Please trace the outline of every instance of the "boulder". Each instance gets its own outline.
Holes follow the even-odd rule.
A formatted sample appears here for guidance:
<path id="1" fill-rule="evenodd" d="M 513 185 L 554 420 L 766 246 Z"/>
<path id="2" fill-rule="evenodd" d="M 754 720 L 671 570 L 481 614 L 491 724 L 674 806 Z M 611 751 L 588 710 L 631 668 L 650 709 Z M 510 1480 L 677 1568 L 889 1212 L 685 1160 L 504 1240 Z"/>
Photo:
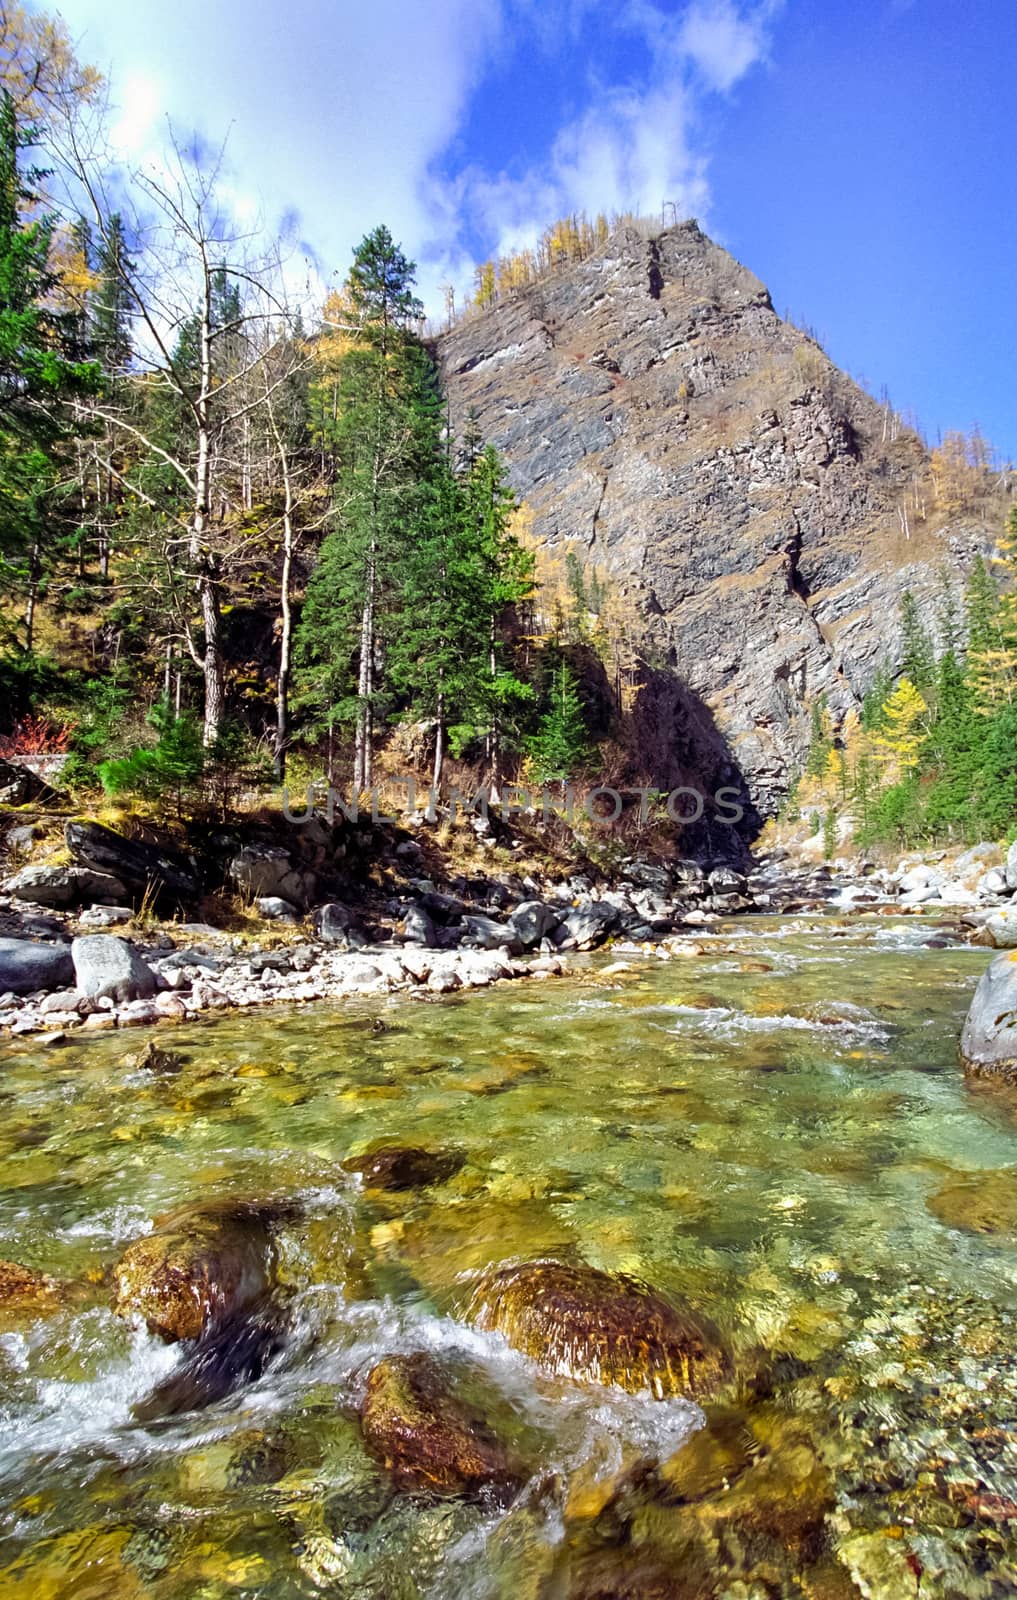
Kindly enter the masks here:
<path id="1" fill-rule="evenodd" d="M 3 888 L 15 899 L 58 909 L 84 906 L 101 899 L 112 901 L 123 898 L 126 893 L 125 886 L 116 877 L 90 868 L 68 865 L 37 864 L 24 867 L 5 882 Z"/>
<path id="2" fill-rule="evenodd" d="M 553 935 L 554 943 L 560 947 L 584 949 L 591 949 L 603 942 L 617 925 L 619 920 L 618 908 L 605 901 L 595 901 L 588 905 L 574 908 L 567 913 Z"/>
<path id="3" fill-rule="evenodd" d="M 81 926 L 105 928 L 123 924 L 131 920 L 134 913 L 130 907 L 105 904 L 94 904 L 83 912 L 78 920 Z"/>
<path id="4" fill-rule="evenodd" d="M 29 769 L 0 758 L 0 804 L 15 807 L 38 801 L 47 801 L 55 797 L 54 792 L 44 781 Z"/>
<path id="5" fill-rule="evenodd" d="M 201 885 L 197 872 L 191 863 L 175 852 L 153 845 L 127 839 L 101 824 L 88 821 L 70 821 L 65 828 L 65 840 L 75 862 L 116 878 L 138 897 L 150 891 L 160 900 L 186 904 L 201 895 Z"/>
<path id="6" fill-rule="evenodd" d="M 1008 848 L 1004 870 L 1007 887 L 1017 891 L 1017 839 Z"/>
<path id="7" fill-rule="evenodd" d="M 988 868 L 1003 864 L 1003 853 L 999 845 L 989 842 L 981 842 L 970 848 L 957 858 L 952 868 L 957 878 L 965 878 L 972 874 L 980 875 Z"/>
<path id="8" fill-rule="evenodd" d="M 687 1308 L 675 1306 L 647 1286 L 629 1278 L 610 1275 L 593 1268 L 543 1260 L 500 1267 L 485 1275 L 474 1294 L 469 1311 L 471 1320 L 483 1329 L 499 1332 L 514 1346 L 548 1369 L 578 1379 L 618 1385 L 630 1392 L 649 1390 L 657 1398 L 708 1395 L 723 1380 L 729 1365 L 717 1329 Z"/>
<path id="9" fill-rule="evenodd" d="M 30 994 L 38 991 L 61 989 L 73 984 L 75 980 L 75 969 L 70 946 L 38 943 L 29 939 L 0 938 L 0 993 L 19 995 Z"/>
<path id="10" fill-rule="evenodd" d="M 981 926 L 994 948 L 1002 950 L 1017 950 L 1017 908 L 1008 908 L 992 913 Z"/>
<path id="11" fill-rule="evenodd" d="M 70 946 L 77 990 L 83 998 L 95 999 L 108 997 L 121 1004 L 132 1000 L 150 997 L 158 987 L 155 974 L 134 948 L 123 939 L 108 934 L 93 934 L 77 937 Z"/>
<path id="12" fill-rule="evenodd" d="M 169 1342 L 197 1339 L 230 1324 L 232 1320 L 260 1305 L 274 1283 L 276 1256 L 271 1231 L 273 1207 L 224 1202 L 181 1209 L 156 1220 L 154 1231 L 131 1244 L 114 1269 L 112 1309 L 120 1317 L 143 1320 L 151 1332 Z"/>
<path id="13" fill-rule="evenodd" d="M 410 904 L 405 910 L 402 920 L 402 936 L 408 944 L 429 948 L 434 947 L 436 940 L 434 923 L 429 913 L 420 905 Z"/>
<path id="14" fill-rule="evenodd" d="M 341 1163 L 343 1170 L 361 1175 L 365 1187 L 395 1191 L 411 1190 L 445 1182 L 462 1168 L 465 1158 L 459 1151 L 433 1151 L 413 1146 L 379 1145 L 358 1156 L 348 1158 Z"/>
<path id="15" fill-rule="evenodd" d="M 553 933 L 561 921 L 560 914 L 539 900 L 522 901 L 508 917 L 508 924 L 515 938 L 524 950 L 538 946 L 542 939 Z"/>
<path id="16" fill-rule="evenodd" d="M 313 914 L 312 924 L 315 935 L 323 944 L 336 947 L 342 950 L 349 949 L 351 941 L 350 936 L 354 926 L 354 918 L 348 907 L 336 902 L 328 902 L 316 908 Z"/>
<path id="17" fill-rule="evenodd" d="M 503 947 L 518 950 L 519 946 L 512 928 L 484 915 L 478 914 L 463 916 L 463 944 L 470 947 L 491 950 Z"/>
<path id="18" fill-rule="evenodd" d="M 1017 1084 L 1017 952 L 1007 952 L 996 957 L 982 975 L 965 1022 L 960 1041 L 960 1054 L 965 1067 L 975 1075 L 998 1078 Z"/>
<path id="19" fill-rule="evenodd" d="M 254 842 L 245 846 L 229 861 L 228 876 L 235 887 L 255 900 L 277 896 L 304 910 L 314 899 L 317 885 L 316 875 L 309 870 L 295 867 L 289 853 L 283 848 Z"/>
<path id="20" fill-rule="evenodd" d="M 491 1488 L 511 1493 L 523 1480 L 482 1416 L 455 1393 L 448 1375 L 430 1354 L 419 1352 L 408 1356 L 392 1355 L 379 1362 L 369 1374 L 361 1416 L 364 1439 L 371 1454 L 382 1463 L 400 1489 L 470 1496 Z"/>
<path id="21" fill-rule="evenodd" d="M 299 913 L 296 905 L 290 901 L 277 895 L 265 895 L 255 899 L 254 908 L 260 916 L 268 920 L 287 922 L 295 922 L 299 920 Z"/>

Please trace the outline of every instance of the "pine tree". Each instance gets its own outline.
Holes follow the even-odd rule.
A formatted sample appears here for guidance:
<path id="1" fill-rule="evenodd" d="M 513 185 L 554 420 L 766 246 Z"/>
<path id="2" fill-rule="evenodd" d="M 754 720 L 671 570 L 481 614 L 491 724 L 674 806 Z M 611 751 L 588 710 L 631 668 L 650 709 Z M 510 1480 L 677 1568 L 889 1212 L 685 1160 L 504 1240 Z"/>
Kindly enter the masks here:
<path id="1" fill-rule="evenodd" d="M 922 692 L 928 691 L 934 681 L 935 669 L 935 658 L 932 642 L 921 621 L 914 595 L 910 590 L 905 590 L 901 600 L 902 650 L 902 664 L 904 675 Z"/>
<path id="2" fill-rule="evenodd" d="M 354 789 L 361 793 L 371 786 L 376 722 L 382 689 L 379 649 L 388 615 L 387 602 L 398 581 L 399 564 L 406 547 L 407 524 L 416 510 L 421 462 L 433 456 L 435 387 L 433 367 L 412 330 L 423 309 L 413 292 L 415 268 L 381 226 L 358 245 L 345 290 L 355 336 L 339 364 L 334 444 L 336 467 L 333 527 L 322 548 L 320 563 L 309 584 L 300 633 L 300 652 L 324 704 L 326 723 L 352 722 L 354 729 Z"/>
<path id="3" fill-rule="evenodd" d="M 591 759 L 592 749 L 577 681 L 566 661 L 562 660 L 555 669 L 550 680 L 548 698 L 538 729 L 529 742 L 529 756 L 534 775 L 541 784 L 566 781 L 579 775 Z"/>

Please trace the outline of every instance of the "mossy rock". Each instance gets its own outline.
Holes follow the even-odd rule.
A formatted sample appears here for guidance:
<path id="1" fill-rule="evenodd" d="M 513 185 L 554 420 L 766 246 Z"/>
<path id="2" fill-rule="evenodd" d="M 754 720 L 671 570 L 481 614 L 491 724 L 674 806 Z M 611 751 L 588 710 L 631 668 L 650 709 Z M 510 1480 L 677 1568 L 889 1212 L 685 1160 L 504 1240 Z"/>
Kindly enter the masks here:
<path id="1" fill-rule="evenodd" d="M 502 1333 L 509 1343 L 545 1367 L 572 1378 L 617 1385 L 631 1392 L 649 1391 L 658 1398 L 707 1395 L 717 1388 L 728 1371 L 728 1359 L 716 1327 L 687 1308 L 676 1306 L 639 1281 L 590 1268 L 546 1260 L 504 1266 L 486 1275 L 473 1295 L 469 1318 L 483 1329 Z"/>
<path id="2" fill-rule="evenodd" d="M 466 1159 L 459 1151 L 434 1151 L 418 1147 L 383 1144 L 373 1146 L 360 1155 L 348 1158 L 341 1163 L 343 1170 L 361 1175 L 365 1187 L 397 1192 L 428 1187 L 446 1182 L 460 1170 Z"/>
<path id="3" fill-rule="evenodd" d="M 928 1206 L 933 1215 L 947 1227 L 985 1234 L 1017 1235 L 1017 1169 L 1003 1169 L 957 1174 L 940 1188 L 928 1201 Z"/>
<path id="4" fill-rule="evenodd" d="M 113 1311 L 125 1318 L 142 1317 L 151 1332 L 170 1342 L 196 1339 L 254 1308 L 268 1293 L 274 1282 L 275 1250 L 271 1233 L 272 1208 L 253 1205 L 222 1203 L 179 1210 L 157 1220 L 154 1232 L 131 1244 L 113 1271 Z"/>
<path id="5" fill-rule="evenodd" d="M 431 1356 L 421 1351 L 410 1356 L 391 1356 L 376 1365 L 369 1375 L 362 1413 L 363 1434 L 369 1451 L 380 1461 L 400 1488 L 456 1495 L 474 1495 L 487 1488 L 509 1493 L 522 1482 L 507 1453 L 479 1413 L 455 1394 L 448 1376 Z"/>

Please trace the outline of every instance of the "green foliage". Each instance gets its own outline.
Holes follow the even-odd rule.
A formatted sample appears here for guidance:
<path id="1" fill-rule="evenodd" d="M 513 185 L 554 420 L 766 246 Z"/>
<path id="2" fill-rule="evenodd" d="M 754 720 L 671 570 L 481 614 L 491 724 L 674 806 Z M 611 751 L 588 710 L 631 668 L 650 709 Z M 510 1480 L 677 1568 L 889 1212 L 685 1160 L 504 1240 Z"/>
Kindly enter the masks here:
<path id="1" fill-rule="evenodd" d="M 147 720 L 158 736 L 154 745 L 136 748 L 127 757 L 107 760 L 99 764 L 98 771 L 103 788 L 110 795 L 134 794 L 150 799 L 174 798 L 179 814 L 185 796 L 197 788 L 204 773 L 206 753 L 203 747 L 201 725 L 193 715 L 185 712 L 178 717 L 163 699 L 154 706 Z"/>
<path id="2" fill-rule="evenodd" d="M 805 771 L 808 776 L 819 777 L 825 772 L 829 756 L 834 747 L 831 724 L 825 696 L 820 696 L 812 702 L 810 709 L 810 745 Z"/>
<path id="3" fill-rule="evenodd" d="M 563 659 L 552 673 L 548 686 L 546 700 L 537 731 L 529 741 L 528 752 L 534 776 L 542 784 L 569 780 L 580 775 L 592 758 L 593 751 L 576 676 Z"/>

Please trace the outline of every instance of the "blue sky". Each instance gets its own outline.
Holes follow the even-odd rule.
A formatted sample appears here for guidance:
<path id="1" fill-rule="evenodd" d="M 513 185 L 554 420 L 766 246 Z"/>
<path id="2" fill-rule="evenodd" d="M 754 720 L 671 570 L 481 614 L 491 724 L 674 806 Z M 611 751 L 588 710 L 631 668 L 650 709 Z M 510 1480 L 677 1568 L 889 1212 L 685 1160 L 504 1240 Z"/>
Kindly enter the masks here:
<path id="1" fill-rule="evenodd" d="M 914 414 L 929 436 L 978 423 L 1003 456 L 1017 459 L 1017 416 L 1012 401 L 1017 312 L 1013 273 L 1017 242 L 1017 121 L 1011 112 L 1017 75 L 1017 7 L 1009 0 L 687 0 L 319 0 L 65 0 L 59 7 L 83 56 L 109 72 L 119 144 L 133 161 L 155 161 L 169 116 L 178 130 L 228 139 L 233 204 L 241 216 L 259 214 L 272 227 L 286 214 L 322 278 L 345 270 L 353 244 L 383 219 L 419 262 L 421 288 L 435 311 L 444 281 L 466 286 L 475 260 L 529 239 L 557 214 L 575 209 L 657 209 L 665 198 L 692 215 L 768 284 L 777 308 L 814 327 L 837 362 Z"/>

